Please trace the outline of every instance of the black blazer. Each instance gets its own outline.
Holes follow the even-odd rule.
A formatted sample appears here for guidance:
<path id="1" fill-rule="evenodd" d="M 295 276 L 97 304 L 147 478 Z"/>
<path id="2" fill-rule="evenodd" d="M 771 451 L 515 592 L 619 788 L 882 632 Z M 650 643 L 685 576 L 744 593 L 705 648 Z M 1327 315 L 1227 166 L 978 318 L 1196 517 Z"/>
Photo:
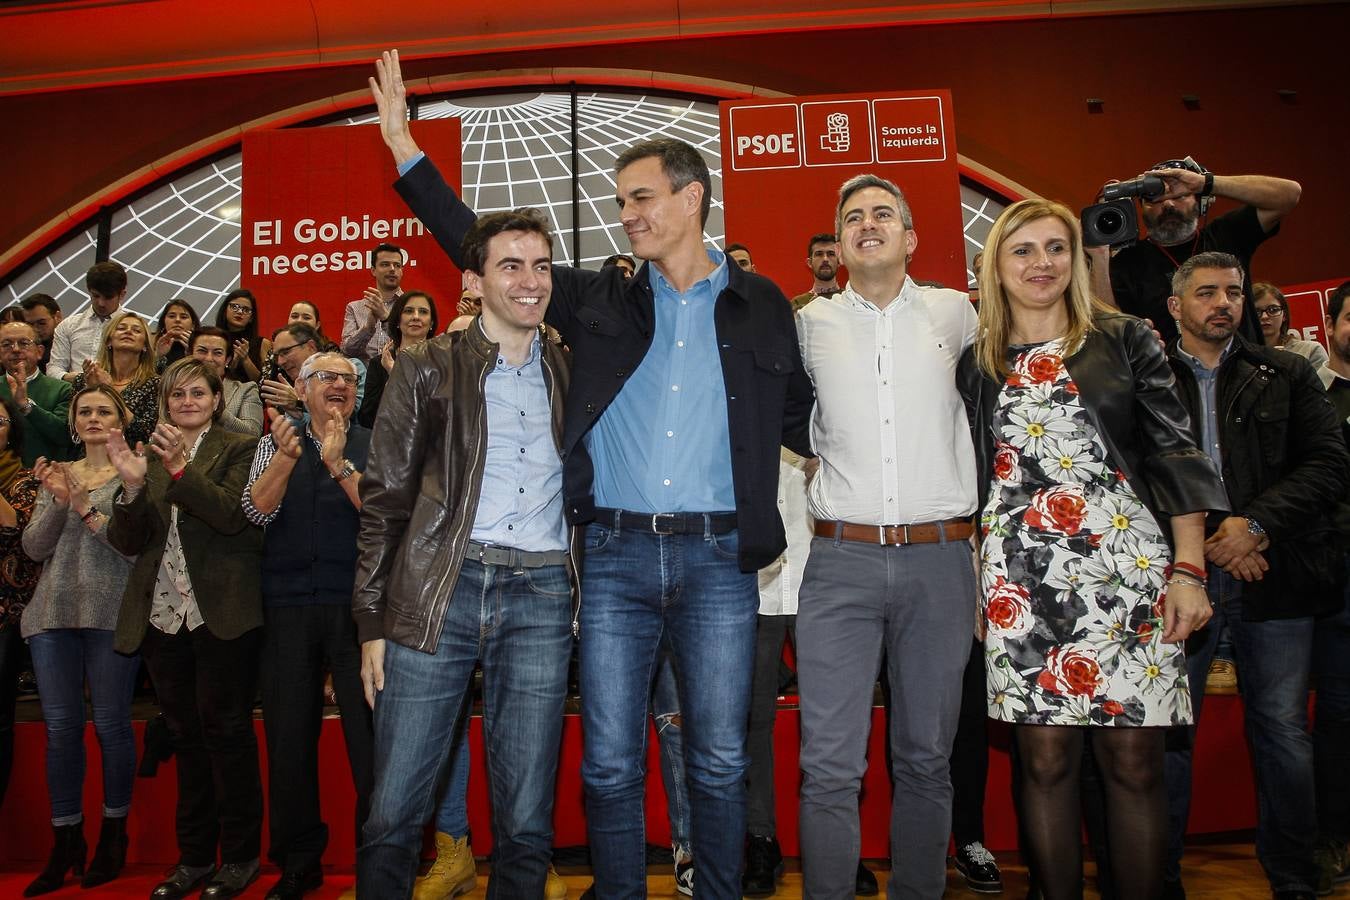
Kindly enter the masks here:
<path id="1" fill-rule="evenodd" d="M 1174 379 L 1165 354 L 1153 332 L 1141 320 L 1124 314 L 1103 312 L 1094 317 L 1095 330 L 1088 334 L 1080 350 L 1064 361 L 1092 423 L 1105 444 L 1110 461 L 1123 471 L 1142 503 L 1150 510 L 1170 544 L 1167 517 L 1201 511 L 1227 511 L 1229 502 L 1213 462 L 1195 445 L 1188 413 L 1176 395 Z M 980 510 L 984 508 L 992 484 L 994 435 L 991 420 L 1001 385 L 978 369 L 973 346 L 965 352 L 958 366 L 958 384 L 967 407 L 979 472 Z"/>
<path id="2" fill-rule="evenodd" d="M 1311 616 L 1344 608 L 1344 556 L 1334 514 L 1350 483 L 1350 470 L 1339 418 L 1310 363 L 1294 353 L 1255 345 L 1235 335 L 1232 350 L 1219 366 L 1217 390 L 1219 441 L 1222 453 L 1224 482 L 1233 511 L 1260 522 L 1272 543 L 1264 554 L 1270 568 L 1261 581 L 1244 584 L 1242 594 L 1243 618 L 1252 621 Z M 1172 364 L 1182 402 L 1197 416 L 1201 408 L 1198 384 L 1187 362 L 1177 358 L 1174 343 Z"/>
<path id="3" fill-rule="evenodd" d="M 228 432 L 216 425 L 212 427 L 179 480 L 171 479 L 158 459 L 148 452 L 147 481 L 135 499 L 129 504 L 116 503 L 108 531 L 109 544 L 125 555 L 138 555 L 124 593 L 114 640 L 116 651 L 129 654 L 138 651 L 149 623 L 155 585 L 168 534 L 172 504 L 180 505 L 179 533 L 185 561 L 200 612 L 212 636 L 232 640 L 263 624 L 261 609 L 261 572 L 262 530 L 247 521 L 240 502 L 258 439 Z"/>
<path id="4" fill-rule="evenodd" d="M 802 366 L 791 305 L 772 281 L 728 265 L 728 285 L 716 302 L 714 317 L 727 398 L 727 412 L 739 533 L 740 569 L 752 572 L 776 560 L 787 546 L 777 506 L 779 445 L 809 454 L 808 426 L 814 391 Z M 546 316 L 572 351 L 574 364 L 571 389 L 567 397 L 563 447 L 565 508 L 570 524 L 594 520 L 593 466 L 582 440 L 644 357 L 652 342 L 655 325 L 654 297 L 646 264 L 627 282 L 616 268 L 596 272 L 555 265 L 552 271 L 552 293 Z M 476 216 L 451 190 L 429 159 L 422 159 L 394 187 L 454 261 L 462 268 L 461 241 Z"/>

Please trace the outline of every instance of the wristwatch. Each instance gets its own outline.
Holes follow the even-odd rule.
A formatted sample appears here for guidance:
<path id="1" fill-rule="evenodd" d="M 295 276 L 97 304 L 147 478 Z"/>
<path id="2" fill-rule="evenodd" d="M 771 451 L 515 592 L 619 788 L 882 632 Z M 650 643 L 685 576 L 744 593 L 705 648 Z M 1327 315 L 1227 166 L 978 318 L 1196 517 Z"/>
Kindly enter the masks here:
<path id="1" fill-rule="evenodd" d="M 1248 533 L 1255 536 L 1265 536 L 1266 532 L 1259 522 L 1251 517 L 1246 517 Z"/>
<path id="2" fill-rule="evenodd" d="M 336 474 L 330 475 L 336 482 L 342 482 L 357 472 L 353 463 L 349 460 L 344 460 L 342 466 Z"/>
<path id="3" fill-rule="evenodd" d="M 34 402 L 31 398 L 27 398 L 21 408 L 22 411 L 25 415 L 30 414 L 34 406 Z"/>

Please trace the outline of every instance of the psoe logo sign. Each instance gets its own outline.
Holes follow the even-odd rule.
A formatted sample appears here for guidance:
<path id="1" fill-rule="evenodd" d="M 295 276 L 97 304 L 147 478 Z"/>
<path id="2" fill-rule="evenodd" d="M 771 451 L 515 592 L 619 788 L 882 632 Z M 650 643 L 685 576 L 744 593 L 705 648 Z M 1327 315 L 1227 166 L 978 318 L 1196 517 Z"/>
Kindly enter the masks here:
<path id="1" fill-rule="evenodd" d="M 801 145 L 797 105 L 789 103 L 732 108 L 729 113 L 732 151 L 732 169 L 738 171 L 796 168 L 802 165 Z"/>
<path id="2" fill-rule="evenodd" d="M 831 101 L 810 101 L 801 103 L 805 151 L 805 165 L 810 167 L 867 164 L 873 162 L 871 121 L 868 100 L 835 100 Z"/>

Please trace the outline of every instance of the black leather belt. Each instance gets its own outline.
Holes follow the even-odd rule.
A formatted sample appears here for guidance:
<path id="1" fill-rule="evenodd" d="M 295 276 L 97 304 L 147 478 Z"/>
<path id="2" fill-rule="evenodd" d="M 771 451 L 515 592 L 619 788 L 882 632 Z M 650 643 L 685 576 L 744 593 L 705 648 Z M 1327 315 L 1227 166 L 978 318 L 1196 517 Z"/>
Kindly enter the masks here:
<path id="1" fill-rule="evenodd" d="M 506 566 L 513 569 L 546 567 L 564 565 L 567 560 L 568 552 L 561 550 L 539 551 L 523 551 L 512 548 L 490 545 L 469 541 L 463 559 L 477 561 L 484 564 Z"/>
<path id="2" fill-rule="evenodd" d="M 733 512 L 716 512 L 642 513 L 606 508 L 596 508 L 596 521 L 602 524 L 612 524 L 617 531 L 632 530 L 657 534 L 725 534 L 737 529 L 737 514 Z"/>

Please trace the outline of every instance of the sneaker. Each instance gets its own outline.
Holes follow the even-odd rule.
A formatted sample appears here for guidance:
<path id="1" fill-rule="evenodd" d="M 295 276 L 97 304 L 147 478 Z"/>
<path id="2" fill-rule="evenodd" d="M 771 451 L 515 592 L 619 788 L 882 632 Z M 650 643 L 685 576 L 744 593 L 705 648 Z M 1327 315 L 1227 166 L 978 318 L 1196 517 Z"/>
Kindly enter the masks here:
<path id="1" fill-rule="evenodd" d="M 776 838 L 751 834 L 747 835 L 745 868 L 742 878 L 742 894 L 748 897 L 765 897 L 773 895 L 784 870 L 783 858 Z"/>
<path id="2" fill-rule="evenodd" d="M 678 893 L 687 896 L 693 897 L 694 873 L 694 862 L 692 856 L 686 852 L 681 851 L 677 848 L 674 858 L 675 888 Z"/>
<path id="3" fill-rule="evenodd" d="M 1235 664 L 1229 660 L 1216 658 L 1211 662 L 1208 672 L 1205 685 L 1205 694 L 1210 695 L 1232 695 L 1238 693 L 1238 684 Z"/>
<path id="4" fill-rule="evenodd" d="M 958 848 L 953 860 L 954 866 L 964 878 L 969 889 L 978 893 L 1002 893 L 1003 887 L 1000 870 L 992 853 L 986 849 L 980 841 L 974 841 Z"/>

